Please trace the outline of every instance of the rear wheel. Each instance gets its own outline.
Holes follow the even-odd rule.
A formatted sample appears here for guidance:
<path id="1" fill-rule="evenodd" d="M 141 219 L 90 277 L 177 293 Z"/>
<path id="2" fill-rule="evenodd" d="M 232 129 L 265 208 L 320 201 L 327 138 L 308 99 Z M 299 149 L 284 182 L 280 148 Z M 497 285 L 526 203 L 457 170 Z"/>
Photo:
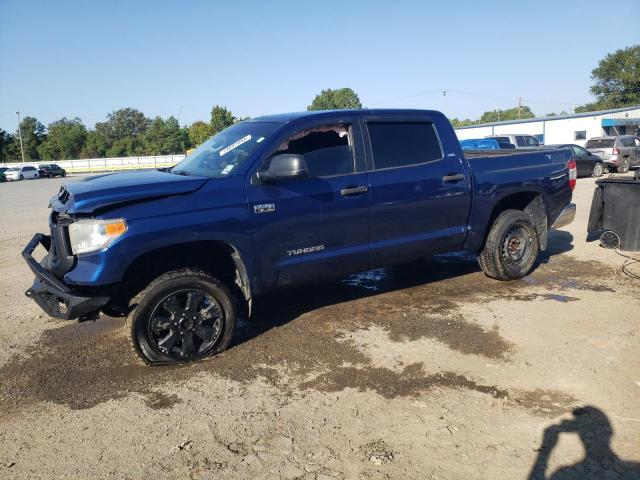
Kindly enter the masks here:
<path id="1" fill-rule="evenodd" d="M 604 169 L 603 164 L 601 163 L 596 163 L 593 170 L 592 175 L 594 177 L 600 177 L 603 175 Z"/>
<path id="2" fill-rule="evenodd" d="M 620 173 L 627 173 L 629 170 L 630 165 L 629 160 L 628 158 L 623 158 L 620 162 L 619 166 L 617 168 L 617 172 Z"/>
<path id="3" fill-rule="evenodd" d="M 152 282 L 138 295 L 132 301 L 133 308 L 126 319 L 130 329 L 130 340 L 135 351 L 146 363 L 153 364 L 183 363 L 196 360 L 225 350 L 231 339 L 235 325 L 236 309 L 228 288 L 215 278 L 200 270 L 185 269 L 169 272 L 162 275 Z"/>
<path id="4" fill-rule="evenodd" d="M 539 251 L 539 244 L 538 237 L 532 217 L 521 210 L 506 210 L 499 215 L 494 222 L 489 232 L 483 249 L 478 258 L 479 264 L 487 276 L 500 280 L 512 280 L 524 277 L 531 271 L 537 259 Z"/>

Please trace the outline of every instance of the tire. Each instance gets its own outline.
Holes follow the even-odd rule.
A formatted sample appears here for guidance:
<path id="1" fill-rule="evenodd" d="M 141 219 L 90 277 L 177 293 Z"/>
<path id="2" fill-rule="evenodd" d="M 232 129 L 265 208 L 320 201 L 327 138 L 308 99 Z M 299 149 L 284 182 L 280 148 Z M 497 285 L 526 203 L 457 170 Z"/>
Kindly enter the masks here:
<path id="1" fill-rule="evenodd" d="M 49 173 L 48 176 L 50 179 L 54 178 L 54 175 L 51 173 Z"/>
<path id="2" fill-rule="evenodd" d="M 37 174 L 32 178 L 34 179 L 38 179 L 39 177 L 39 175 Z"/>
<path id="3" fill-rule="evenodd" d="M 603 164 L 598 162 L 598 163 L 595 164 L 592 174 L 593 177 L 600 177 L 602 176 L 604 171 L 604 167 Z"/>
<path id="4" fill-rule="evenodd" d="M 519 279 L 527 275 L 536 263 L 539 251 L 539 241 L 532 217 L 523 211 L 517 210 L 506 210 L 497 217 L 488 233 L 484 247 L 478 258 L 479 264 L 486 275 L 492 278 L 505 281 Z"/>
<path id="5" fill-rule="evenodd" d="M 65 178 L 66 176 L 66 172 L 63 172 L 61 175 L 62 178 Z"/>
<path id="6" fill-rule="evenodd" d="M 629 163 L 629 159 L 627 158 L 623 158 L 620 165 L 616 168 L 617 173 L 627 173 L 629 170 L 630 165 Z"/>
<path id="7" fill-rule="evenodd" d="M 191 269 L 183 269 L 169 272 L 160 276 L 153 281 L 131 301 L 130 305 L 132 309 L 127 317 L 131 344 L 137 355 L 147 364 L 170 364 L 190 362 L 225 351 L 232 337 L 236 319 L 236 307 L 229 289 L 220 281 L 203 271 Z M 189 304 L 201 296 L 191 308 Z"/>

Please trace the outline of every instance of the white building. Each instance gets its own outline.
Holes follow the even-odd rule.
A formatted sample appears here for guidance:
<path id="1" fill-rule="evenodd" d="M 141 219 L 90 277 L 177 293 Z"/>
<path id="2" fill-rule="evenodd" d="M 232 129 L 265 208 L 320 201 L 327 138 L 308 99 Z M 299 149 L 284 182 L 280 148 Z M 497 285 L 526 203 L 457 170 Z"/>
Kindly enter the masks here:
<path id="1" fill-rule="evenodd" d="M 629 107 L 583 113 L 505 121 L 460 127 L 455 130 L 459 140 L 483 138 L 490 135 L 507 134 L 525 134 L 534 135 L 548 145 L 566 143 L 571 143 L 583 146 L 589 138 L 607 135 L 617 135 L 632 134 L 640 136 L 640 106 Z"/>

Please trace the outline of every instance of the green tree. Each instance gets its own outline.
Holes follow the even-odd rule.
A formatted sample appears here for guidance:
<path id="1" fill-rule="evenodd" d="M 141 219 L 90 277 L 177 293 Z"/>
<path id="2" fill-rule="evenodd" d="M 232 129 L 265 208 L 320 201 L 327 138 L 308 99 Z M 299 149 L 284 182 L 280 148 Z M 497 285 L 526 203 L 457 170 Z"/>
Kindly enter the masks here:
<path id="1" fill-rule="evenodd" d="M 577 107 L 575 112 L 584 112 L 629 106 L 640 104 L 640 45 L 634 45 L 609 54 L 601 59 L 597 67 L 592 70 L 591 76 L 593 83 L 590 89 L 591 93 L 596 97 L 596 101 Z"/>
<path id="2" fill-rule="evenodd" d="M 342 88 L 333 90 L 331 89 L 322 90 L 320 94 L 316 95 L 311 104 L 307 108 L 308 111 L 317 110 L 346 109 L 361 109 L 362 105 L 358 96 L 351 88 Z"/>
<path id="3" fill-rule="evenodd" d="M 592 79 L 594 83 L 591 88 L 591 93 L 596 96 L 597 102 L 608 108 L 614 108 L 640 104 L 640 45 L 635 45 L 607 55 L 592 72 Z"/>
<path id="4" fill-rule="evenodd" d="M 44 159 L 51 160 L 55 160 L 74 159 L 78 158 L 85 144 L 87 137 L 87 129 L 78 117 L 71 120 L 63 118 L 48 125 L 46 140 L 39 146 L 39 152 Z"/>
<path id="5" fill-rule="evenodd" d="M 109 147 L 109 142 L 105 136 L 95 130 L 90 130 L 87 134 L 86 140 L 79 154 L 80 158 L 101 158 L 106 156 L 106 152 Z"/>
<path id="6" fill-rule="evenodd" d="M 535 117 L 533 111 L 527 106 L 521 106 L 508 109 L 498 109 L 484 112 L 480 118 L 478 123 L 485 123 L 509 120 L 531 118 Z"/>
<path id="7" fill-rule="evenodd" d="M 0 128 L 0 163 L 4 163 L 8 161 L 9 147 L 13 140 L 12 135 Z"/>
<path id="8" fill-rule="evenodd" d="M 142 136 L 146 131 L 151 121 L 140 111 L 132 108 L 122 108 L 107 115 L 107 121 L 96 123 L 96 131 L 106 138 L 110 144 L 119 140 L 132 139 L 136 139 Z"/>
<path id="9" fill-rule="evenodd" d="M 184 152 L 188 143 L 188 136 L 185 130 L 181 128 L 176 118 L 172 116 L 165 120 L 158 116 L 151 123 L 143 137 L 143 153 L 151 155 L 155 155 L 172 154 Z"/>
<path id="10" fill-rule="evenodd" d="M 188 129 L 188 134 L 190 145 L 194 147 L 198 146 L 208 139 L 213 135 L 213 127 L 208 123 L 201 121 L 196 121 L 191 124 Z"/>
<path id="11" fill-rule="evenodd" d="M 210 123 L 212 130 L 212 134 L 215 134 L 234 124 L 236 120 L 231 111 L 229 111 L 226 107 L 215 105 L 212 109 L 211 114 L 211 118 Z"/>
<path id="12" fill-rule="evenodd" d="M 38 151 L 39 146 L 46 140 L 45 127 L 34 117 L 26 116 L 20 123 L 20 129 L 22 137 L 25 161 L 36 160 L 41 158 Z M 20 134 L 16 131 L 16 135 Z"/>
<path id="13" fill-rule="evenodd" d="M 450 119 L 450 122 L 454 128 L 471 125 L 478 122 L 468 119 L 465 119 L 461 120 L 457 118 L 452 118 L 454 119 Z"/>

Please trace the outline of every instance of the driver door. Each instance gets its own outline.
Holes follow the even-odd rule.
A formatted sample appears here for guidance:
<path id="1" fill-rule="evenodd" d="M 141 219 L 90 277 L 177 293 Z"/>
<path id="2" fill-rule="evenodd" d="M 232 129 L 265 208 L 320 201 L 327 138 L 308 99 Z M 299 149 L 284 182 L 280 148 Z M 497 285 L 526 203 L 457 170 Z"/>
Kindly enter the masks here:
<path id="1" fill-rule="evenodd" d="M 323 118 L 322 123 L 306 124 L 289 133 L 275 150 L 264 159 L 258 169 L 274 155 L 285 153 L 303 155 L 308 166 L 308 177 L 288 182 L 266 183 L 259 180 L 255 174 L 248 177 L 247 193 L 253 232 L 253 238 L 261 284 L 266 290 L 340 275 L 368 268 L 370 263 L 370 204 L 369 177 L 364 166 L 364 152 L 357 116 L 340 114 L 334 118 Z"/>

